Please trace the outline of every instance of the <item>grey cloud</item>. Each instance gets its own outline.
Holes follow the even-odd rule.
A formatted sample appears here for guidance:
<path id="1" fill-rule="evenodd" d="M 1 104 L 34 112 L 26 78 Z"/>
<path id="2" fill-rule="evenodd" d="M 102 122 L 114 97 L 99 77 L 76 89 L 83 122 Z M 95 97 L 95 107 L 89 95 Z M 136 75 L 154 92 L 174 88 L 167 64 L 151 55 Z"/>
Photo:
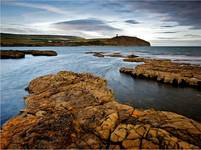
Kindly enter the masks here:
<path id="1" fill-rule="evenodd" d="M 190 26 L 192 30 L 193 29 L 201 29 L 201 19 L 200 15 L 201 9 L 201 1 L 147 1 L 137 1 L 125 0 L 123 1 L 118 1 L 123 5 L 127 5 L 131 8 L 129 9 L 134 11 L 131 13 L 134 13 L 136 9 L 137 10 L 148 13 L 148 15 L 151 15 L 151 13 L 157 13 L 161 15 L 164 15 L 164 17 L 162 21 L 171 22 L 176 22 L 181 26 Z"/>
<path id="2" fill-rule="evenodd" d="M 153 3 L 152 6 L 150 6 L 151 9 L 156 11 L 160 13 L 167 13 L 169 17 L 169 18 L 166 19 L 166 21 L 174 21 L 178 23 L 179 25 L 184 26 L 192 26 L 194 30 L 195 29 L 201 29 L 201 20 L 200 16 L 201 8 L 201 0 L 200 2 L 196 1 L 171 1 L 167 2 L 158 2 L 158 5 Z"/>
<path id="3" fill-rule="evenodd" d="M 171 37 L 157 37 L 157 39 L 164 40 L 172 40 L 179 39 L 181 38 Z"/>
<path id="4" fill-rule="evenodd" d="M 127 20 L 124 22 L 132 24 L 138 24 L 141 23 L 135 20 Z"/>
<path id="5" fill-rule="evenodd" d="M 178 31 L 166 31 L 162 32 L 155 32 L 158 33 L 162 33 L 169 34 L 174 33 L 178 33 Z"/>
<path id="6" fill-rule="evenodd" d="M 163 25 L 159 27 L 165 28 L 169 28 L 176 27 L 176 25 Z"/>
<path id="7" fill-rule="evenodd" d="M 190 37 L 197 38 L 201 37 L 201 35 L 188 34 L 184 35 L 186 37 Z"/>
<path id="8" fill-rule="evenodd" d="M 53 26 L 60 29 L 69 30 L 74 30 L 91 31 L 121 31 L 121 29 L 116 28 L 109 25 L 103 21 L 102 20 L 94 19 L 80 19 L 78 20 L 73 20 L 61 22 L 55 23 L 54 22 Z"/>
<path id="9" fill-rule="evenodd" d="M 26 34 L 31 33 L 40 33 L 42 32 L 36 29 L 34 29 L 23 27 L 18 27 L 20 26 L 16 27 L 2 27 L 1 30 L 2 32 L 9 33 L 28 33 Z"/>

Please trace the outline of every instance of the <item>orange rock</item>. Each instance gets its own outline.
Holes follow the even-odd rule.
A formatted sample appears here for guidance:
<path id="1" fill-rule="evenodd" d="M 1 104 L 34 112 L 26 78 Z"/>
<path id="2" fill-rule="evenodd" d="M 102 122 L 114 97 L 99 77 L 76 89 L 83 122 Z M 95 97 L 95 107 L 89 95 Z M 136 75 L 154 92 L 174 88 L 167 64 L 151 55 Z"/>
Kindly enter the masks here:
<path id="1" fill-rule="evenodd" d="M 111 149 L 130 148 L 128 149 L 149 148 L 201 148 L 201 124 L 183 116 L 170 112 L 160 111 L 156 111 L 152 109 L 145 110 L 141 109 L 135 109 L 130 106 L 121 104 L 114 100 L 112 91 L 107 88 L 107 85 L 105 80 L 87 73 L 83 74 L 79 74 L 71 72 L 63 71 L 53 75 L 48 75 L 37 78 L 30 82 L 28 89 L 31 94 L 26 97 L 26 108 L 20 114 L 13 118 L 3 125 L 0 134 L 1 138 L 0 143 L 0 149 L 79 149 L 83 148 L 90 149 L 105 149 L 109 147 Z"/>

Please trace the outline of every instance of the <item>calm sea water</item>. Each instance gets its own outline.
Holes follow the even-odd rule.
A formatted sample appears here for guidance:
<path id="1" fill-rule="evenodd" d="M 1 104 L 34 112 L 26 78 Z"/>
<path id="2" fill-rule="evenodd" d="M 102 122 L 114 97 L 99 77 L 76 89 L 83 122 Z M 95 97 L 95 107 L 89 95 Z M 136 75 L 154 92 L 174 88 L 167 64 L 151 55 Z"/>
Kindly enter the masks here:
<path id="1" fill-rule="evenodd" d="M 160 58 L 168 58 L 175 61 L 192 63 L 201 65 L 201 47 L 119 47 L 97 46 L 83 46 L 81 47 L 4 47 L 0 49 L 27 50 L 54 50 L 58 52 L 58 56 L 52 57 L 39 56 L 39 57 L 28 56 L 24 59 L 13 59 L 1 60 L 1 69 L 0 73 L 1 79 L 1 89 L 0 87 L 1 99 L 0 103 L 1 105 L 1 125 L 9 119 L 19 113 L 20 109 L 24 108 L 25 104 L 24 103 L 23 97 L 29 94 L 24 89 L 33 78 L 50 73 L 55 73 L 62 70 L 67 70 L 77 72 L 89 72 L 107 79 L 108 81 L 108 85 L 114 92 L 117 99 L 122 103 L 126 103 L 138 108 L 154 108 L 157 110 L 163 110 L 172 111 L 200 121 L 201 121 L 201 93 L 198 89 L 186 88 L 178 88 L 163 84 L 158 83 L 154 81 L 135 79 L 127 75 L 121 74 L 119 72 L 119 68 L 125 66 L 132 67 L 141 63 L 124 62 L 119 58 L 110 58 L 112 57 L 98 58 L 86 53 L 84 52 L 93 51 L 101 51 L 120 52 L 123 54 L 133 54 L 147 57 Z"/>

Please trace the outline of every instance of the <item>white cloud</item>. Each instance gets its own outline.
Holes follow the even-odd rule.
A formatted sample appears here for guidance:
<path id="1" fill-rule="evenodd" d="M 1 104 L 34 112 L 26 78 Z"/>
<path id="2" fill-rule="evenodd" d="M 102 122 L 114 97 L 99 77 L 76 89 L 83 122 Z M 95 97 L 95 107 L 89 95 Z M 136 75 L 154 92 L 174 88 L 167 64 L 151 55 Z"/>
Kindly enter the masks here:
<path id="1" fill-rule="evenodd" d="M 19 6 L 32 8 L 41 9 L 49 12 L 61 14 L 66 14 L 67 12 L 61 9 L 47 4 L 31 3 L 17 2 L 15 2 L 11 4 L 13 4 Z"/>

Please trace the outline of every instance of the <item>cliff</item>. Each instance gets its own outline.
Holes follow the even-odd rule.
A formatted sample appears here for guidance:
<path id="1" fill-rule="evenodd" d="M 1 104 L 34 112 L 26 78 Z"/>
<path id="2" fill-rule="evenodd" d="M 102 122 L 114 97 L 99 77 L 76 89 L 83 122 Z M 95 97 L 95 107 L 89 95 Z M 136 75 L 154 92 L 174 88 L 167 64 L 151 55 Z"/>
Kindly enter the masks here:
<path id="1" fill-rule="evenodd" d="M 150 43 L 146 41 L 136 37 L 124 36 L 116 36 L 118 37 L 114 37 L 110 39 L 107 39 L 107 43 L 110 45 L 119 45 L 134 46 L 150 46 Z"/>

